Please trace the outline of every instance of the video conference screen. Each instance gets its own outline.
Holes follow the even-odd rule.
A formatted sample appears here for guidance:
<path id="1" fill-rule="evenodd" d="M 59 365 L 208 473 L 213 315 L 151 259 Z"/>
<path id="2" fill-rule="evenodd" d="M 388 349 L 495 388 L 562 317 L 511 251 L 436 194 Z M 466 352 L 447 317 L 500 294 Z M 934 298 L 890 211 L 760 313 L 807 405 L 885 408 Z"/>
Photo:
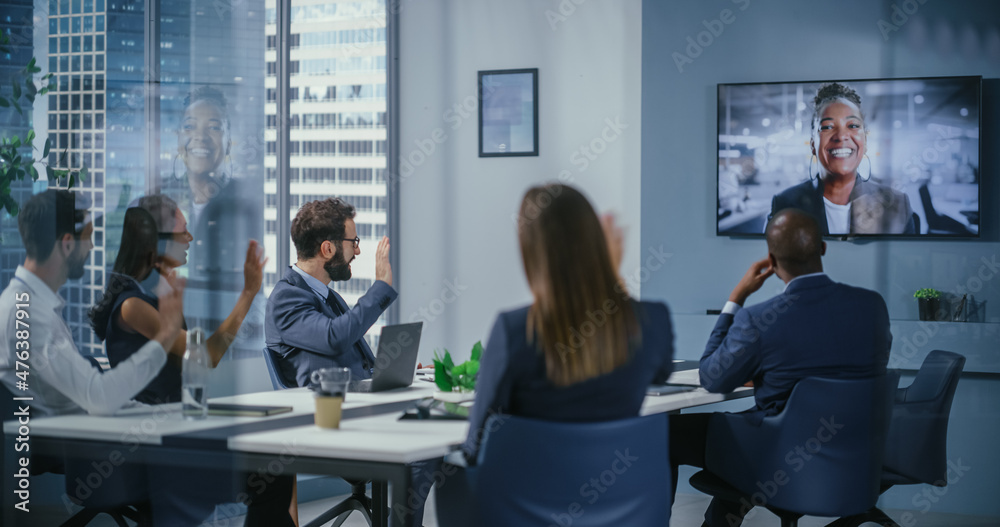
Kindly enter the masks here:
<path id="1" fill-rule="evenodd" d="M 770 215 L 784 208 L 797 208 L 813 216 L 826 236 L 978 237 L 980 220 L 980 111 L 981 76 L 783 83 L 725 84 L 718 85 L 718 189 L 717 234 L 721 236 L 762 235 Z"/>

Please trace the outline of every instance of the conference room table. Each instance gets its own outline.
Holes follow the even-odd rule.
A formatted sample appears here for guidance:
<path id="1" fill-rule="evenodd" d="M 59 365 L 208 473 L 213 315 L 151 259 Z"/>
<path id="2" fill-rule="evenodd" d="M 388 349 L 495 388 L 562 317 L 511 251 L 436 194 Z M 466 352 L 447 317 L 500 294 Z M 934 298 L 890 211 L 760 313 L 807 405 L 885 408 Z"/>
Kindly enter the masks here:
<path id="1" fill-rule="evenodd" d="M 340 430 L 320 429 L 313 424 L 314 401 L 312 392 L 304 388 L 252 393 L 214 399 L 210 402 L 293 407 L 291 412 L 265 417 L 210 416 L 203 420 L 185 420 L 178 404 L 126 409 L 111 416 L 71 415 L 31 419 L 31 454 L 101 461 L 111 459 L 137 463 L 185 468 L 225 468 L 263 475 L 318 474 L 373 481 L 373 526 L 407 526 L 412 514 L 406 503 L 412 490 L 411 464 L 440 459 L 458 448 L 467 435 L 468 423 L 463 420 L 399 420 L 400 415 L 417 401 L 434 395 L 435 385 L 419 379 L 409 388 L 379 393 L 347 393 Z M 677 393 L 647 397 L 640 412 L 644 415 L 679 410 L 752 395 L 751 388 L 742 388 L 730 394 L 711 394 L 701 388 L 690 387 Z M 12 456 L 17 428 L 15 421 L 4 424 L 5 438 L 4 472 L 8 475 L 16 470 Z M 4 517 L 12 510 L 10 493 L 4 492 Z M 696 372 L 678 372 L 678 377 L 688 376 Z"/>

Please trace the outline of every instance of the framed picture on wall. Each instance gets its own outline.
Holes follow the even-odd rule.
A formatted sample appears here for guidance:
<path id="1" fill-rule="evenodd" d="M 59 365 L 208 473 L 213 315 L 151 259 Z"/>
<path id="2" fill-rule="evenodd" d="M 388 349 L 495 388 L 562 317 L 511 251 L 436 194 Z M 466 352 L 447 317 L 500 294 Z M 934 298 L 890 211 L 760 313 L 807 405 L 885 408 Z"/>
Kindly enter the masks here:
<path id="1" fill-rule="evenodd" d="M 479 157 L 526 156 L 538 156 L 538 68 L 528 69 L 478 71 L 479 121 Z"/>

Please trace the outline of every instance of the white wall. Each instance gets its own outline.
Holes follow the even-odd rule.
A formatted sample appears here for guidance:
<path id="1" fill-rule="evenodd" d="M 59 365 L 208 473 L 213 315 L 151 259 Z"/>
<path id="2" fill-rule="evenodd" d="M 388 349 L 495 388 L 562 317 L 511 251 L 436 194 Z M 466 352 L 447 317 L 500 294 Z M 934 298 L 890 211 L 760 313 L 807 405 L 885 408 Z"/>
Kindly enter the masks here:
<path id="1" fill-rule="evenodd" d="M 394 270 L 399 287 L 400 321 L 425 320 L 420 360 L 428 363 L 435 348 L 447 348 L 458 357 L 467 357 L 474 341 L 485 338 L 497 311 L 530 302 L 512 218 L 527 187 L 563 177 L 583 190 L 599 211 L 615 211 L 626 228 L 627 244 L 623 270 L 639 267 L 640 172 L 641 4 L 639 0 L 575 3 L 571 0 L 508 0 L 501 2 L 431 0 L 405 3 L 400 13 L 400 151 L 403 162 L 400 172 L 400 232 L 391 247 L 400 254 L 399 268 Z M 477 71 L 483 69 L 539 68 L 539 157 L 478 158 Z M 580 149 L 592 145 L 603 152 L 590 161 Z M 606 130 L 609 122 L 623 125 L 621 131 Z"/>

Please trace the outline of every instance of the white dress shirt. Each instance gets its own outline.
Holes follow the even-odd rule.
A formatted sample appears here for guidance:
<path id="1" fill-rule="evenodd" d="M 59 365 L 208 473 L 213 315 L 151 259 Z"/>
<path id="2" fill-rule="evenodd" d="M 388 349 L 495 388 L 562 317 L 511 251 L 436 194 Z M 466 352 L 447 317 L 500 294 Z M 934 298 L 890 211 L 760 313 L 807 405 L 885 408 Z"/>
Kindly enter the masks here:
<path id="1" fill-rule="evenodd" d="M 39 278 L 20 265 L 10 283 L 0 296 L 0 355 L 0 382 L 16 397 L 32 397 L 34 400 L 20 403 L 30 405 L 32 416 L 55 415 L 85 411 L 94 414 L 111 414 L 125 405 L 155 377 L 166 362 L 166 353 L 158 341 L 151 340 L 130 357 L 103 374 L 78 352 L 70 330 L 62 317 L 64 301 Z M 18 360 L 18 331 L 27 331 L 29 348 L 27 360 Z M 18 310 L 17 304 L 29 304 L 21 308 L 28 316 L 21 321 L 28 324 L 28 328 L 18 327 L 16 315 Z M 29 372 L 25 380 L 17 376 L 19 370 Z M 28 390 L 21 389 L 17 384 L 23 380 L 27 383 Z M 24 302 L 22 293 L 28 293 L 28 299 Z M 18 367 L 17 361 L 28 367 Z"/>

